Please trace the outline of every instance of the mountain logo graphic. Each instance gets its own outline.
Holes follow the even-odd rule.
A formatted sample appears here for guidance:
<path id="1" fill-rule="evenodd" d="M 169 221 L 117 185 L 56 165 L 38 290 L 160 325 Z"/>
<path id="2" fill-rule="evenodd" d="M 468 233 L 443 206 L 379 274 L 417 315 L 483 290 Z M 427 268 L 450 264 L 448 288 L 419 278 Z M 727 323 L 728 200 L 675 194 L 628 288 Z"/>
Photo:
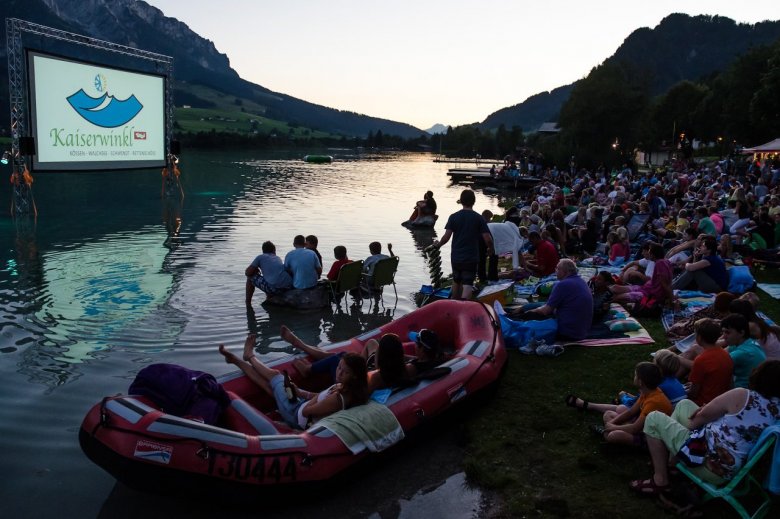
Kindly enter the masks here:
<path id="1" fill-rule="evenodd" d="M 114 128 L 130 122 L 144 107 L 133 94 L 129 98 L 122 100 L 117 99 L 106 92 L 100 97 L 94 98 L 87 94 L 83 88 L 66 98 L 71 107 L 83 118 L 94 125 L 106 128 Z M 98 74 L 93 81 L 97 92 L 105 92 L 106 88 L 106 79 L 102 74 Z"/>

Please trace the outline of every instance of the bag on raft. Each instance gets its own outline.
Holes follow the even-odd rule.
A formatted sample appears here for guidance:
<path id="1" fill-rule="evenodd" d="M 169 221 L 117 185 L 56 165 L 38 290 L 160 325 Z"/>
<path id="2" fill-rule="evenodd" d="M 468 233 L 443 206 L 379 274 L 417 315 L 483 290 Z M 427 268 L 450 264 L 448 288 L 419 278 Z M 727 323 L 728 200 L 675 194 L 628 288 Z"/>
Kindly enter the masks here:
<path id="1" fill-rule="evenodd" d="M 222 385 L 217 382 L 213 375 L 200 371 L 196 371 L 174 364 L 156 363 L 143 368 L 136 376 L 128 391 L 129 395 L 141 395 L 149 398 L 165 412 L 177 416 L 201 419 L 204 423 L 212 425 L 216 424 L 223 410 L 229 406 L 230 400 Z"/>

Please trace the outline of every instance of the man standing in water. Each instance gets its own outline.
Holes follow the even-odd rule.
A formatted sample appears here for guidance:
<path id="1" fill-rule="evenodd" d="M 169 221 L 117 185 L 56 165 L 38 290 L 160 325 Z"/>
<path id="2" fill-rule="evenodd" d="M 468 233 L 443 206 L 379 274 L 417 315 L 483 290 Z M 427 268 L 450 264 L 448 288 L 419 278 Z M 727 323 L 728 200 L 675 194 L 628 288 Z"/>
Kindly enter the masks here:
<path id="1" fill-rule="evenodd" d="M 472 209 L 476 199 L 473 191 L 468 188 L 462 191 L 458 202 L 464 207 L 450 216 L 445 227 L 445 232 L 441 240 L 434 242 L 433 246 L 439 248 L 445 244 L 453 237 L 451 256 L 453 279 L 451 299 L 471 299 L 473 290 L 473 283 L 476 277 L 480 255 L 479 249 L 484 243 L 489 255 L 495 253 L 491 234 L 483 217 Z"/>

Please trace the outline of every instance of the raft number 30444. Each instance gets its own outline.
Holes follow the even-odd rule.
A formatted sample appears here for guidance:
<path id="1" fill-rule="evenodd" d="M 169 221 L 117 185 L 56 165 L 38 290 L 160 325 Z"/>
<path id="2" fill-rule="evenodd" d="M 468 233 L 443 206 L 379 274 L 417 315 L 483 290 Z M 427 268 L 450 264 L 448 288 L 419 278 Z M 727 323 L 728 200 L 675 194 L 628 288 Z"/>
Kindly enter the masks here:
<path id="1" fill-rule="evenodd" d="M 267 480 L 277 482 L 283 480 L 296 481 L 296 465 L 294 456 L 252 456 L 224 453 L 212 453 L 208 461 L 208 474 L 242 481 L 251 479 L 262 482 Z"/>

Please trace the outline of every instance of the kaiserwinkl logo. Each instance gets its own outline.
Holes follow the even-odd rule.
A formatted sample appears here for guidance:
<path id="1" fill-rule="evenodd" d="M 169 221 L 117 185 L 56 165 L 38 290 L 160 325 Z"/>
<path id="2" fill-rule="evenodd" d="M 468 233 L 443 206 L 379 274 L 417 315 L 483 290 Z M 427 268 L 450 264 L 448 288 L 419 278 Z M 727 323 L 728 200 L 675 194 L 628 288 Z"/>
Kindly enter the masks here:
<path id="1" fill-rule="evenodd" d="M 96 74 L 93 83 L 96 91 L 103 94 L 98 97 L 92 97 L 82 89 L 66 98 L 71 107 L 83 118 L 94 125 L 106 128 L 114 128 L 126 124 L 139 114 L 143 107 L 134 94 L 123 100 L 118 99 L 108 93 L 106 77 L 102 74 Z"/>

